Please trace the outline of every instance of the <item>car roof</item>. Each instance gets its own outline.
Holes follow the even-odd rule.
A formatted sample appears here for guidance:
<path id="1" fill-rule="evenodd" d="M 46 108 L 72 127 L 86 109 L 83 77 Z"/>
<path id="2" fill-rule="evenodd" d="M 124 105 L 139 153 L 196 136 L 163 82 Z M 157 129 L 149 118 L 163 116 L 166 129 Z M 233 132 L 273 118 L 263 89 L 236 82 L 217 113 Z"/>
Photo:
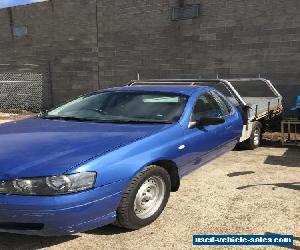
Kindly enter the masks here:
<path id="1" fill-rule="evenodd" d="M 205 92 L 211 90 L 212 90 L 212 88 L 207 86 L 185 85 L 134 85 L 132 86 L 118 87 L 106 89 L 103 91 L 111 91 L 109 92 L 118 91 L 137 91 L 162 92 L 173 93 L 182 94 L 190 96 L 196 92 Z"/>

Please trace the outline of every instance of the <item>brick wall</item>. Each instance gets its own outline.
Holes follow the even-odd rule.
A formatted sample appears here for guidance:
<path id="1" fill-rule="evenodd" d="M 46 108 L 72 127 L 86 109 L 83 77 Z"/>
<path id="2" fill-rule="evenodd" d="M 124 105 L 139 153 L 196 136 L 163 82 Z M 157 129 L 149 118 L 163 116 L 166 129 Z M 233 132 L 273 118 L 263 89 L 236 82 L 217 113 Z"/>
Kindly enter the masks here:
<path id="1" fill-rule="evenodd" d="M 101 29 L 100 58 L 101 65 L 100 78 L 106 87 L 111 84 L 121 84 L 125 81 L 136 77 L 138 71 L 143 78 L 172 78 L 215 77 L 218 73 L 220 77 L 254 77 L 260 75 L 274 81 L 285 98 L 287 106 L 293 105 L 296 94 L 300 95 L 300 52 L 300 2 L 296 0 L 254 0 L 250 1 L 240 0 L 209 0 L 187 1 L 185 3 L 201 3 L 201 17 L 192 20 L 178 21 L 170 21 L 170 9 L 177 5 L 177 1 L 152 1 L 144 0 L 136 1 L 128 0 L 114 1 L 102 1 L 102 8 L 99 8 Z"/>
<path id="2" fill-rule="evenodd" d="M 10 70 L 13 71 L 13 64 L 18 71 L 21 64 L 35 64 L 51 70 L 51 74 L 53 93 L 53 102 L 56 104 L 73 97 L 86 92 L 98 89 L 98 57 L 97 36 L 96 13 L 96 0 L 57 0 L 55 1 L 12 8 L 11 14 L 14 26 L 26 26 L 28 30 L 28 34 L 23 37 L 13 38 L 11 32 L 9 13 L 8 9 L 0 10 L 0 64 L 11 64 Z"/>
<path id="3" fill-rule="evenodd" d="M 176 0 L 54 0 L 48 3 L 35 4 L 11 9 L 15 25 L 28 25 L 28 36 L 12 40 L 8 10 L 0 10 L 0 63 L 31 63 L 49 66 L 51 70 L 54 100 L 55 104 L 73 96 L 99 88 L 121 85 L 136 77 L 138 72 L 144 78 L 169 78 L 216 77 L 217 73 L 222 77 L 253 77 L 259 74 L 274 81 L 285 98 L 287 106 L 292 106 L 296 95 L 300 95 L 300 52 L 300 2 L 296 0 L 193 0 L 186 0 L 186 4 L 197 3 L 201 4 L 200 17 L 191 20 L 179 21 L 171 21 L 171 8 L 178 5 Z"/>

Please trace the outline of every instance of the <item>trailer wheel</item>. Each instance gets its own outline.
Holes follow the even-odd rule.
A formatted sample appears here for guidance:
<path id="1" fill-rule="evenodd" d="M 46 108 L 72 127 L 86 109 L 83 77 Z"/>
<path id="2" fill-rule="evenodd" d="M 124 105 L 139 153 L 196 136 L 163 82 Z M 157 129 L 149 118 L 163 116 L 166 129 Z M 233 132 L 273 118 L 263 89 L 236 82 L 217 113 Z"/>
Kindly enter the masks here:
<path id="1" fill-rule="evenodd" d="M 262 124 L 259 122 L 257 121 L 253 123 L 253 125 L 252 130 L 250 138 L 243 142 L 242 142 L 239 144 L 240 148 L 249 150 L 253 150 L 259 147 L 261 143 L 262 135 Z"/>

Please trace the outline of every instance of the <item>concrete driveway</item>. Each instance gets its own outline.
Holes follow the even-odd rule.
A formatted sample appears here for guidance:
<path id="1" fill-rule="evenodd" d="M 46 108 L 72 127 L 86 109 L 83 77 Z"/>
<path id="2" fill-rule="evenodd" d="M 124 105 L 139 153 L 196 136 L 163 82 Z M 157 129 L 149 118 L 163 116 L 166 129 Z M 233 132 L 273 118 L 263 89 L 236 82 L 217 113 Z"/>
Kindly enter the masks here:
<path id="1" fill-rule="evenodd" d="M 137 231 L 127 231 L 111 226 L 104 227 L 88 232 L 66 237 L 48 238 L 0 233 L 0 249 L 108 249 L 192 249 L 192 234 L 293 234 L 296 238 L 294 249 L 300 249 L 300 148 L 282 148 L 272 145 L 266 145 L 254 151 L 233 151 L 195 171 L 183 179 L 180 191 L 172 194 L 166 209 L 158 221 L 145 228 Z M 230 247 L 201 247 L 201 249 L 246 249 Z M 284 249 L 272 247 L 253 247 L 253 249 Z"/>

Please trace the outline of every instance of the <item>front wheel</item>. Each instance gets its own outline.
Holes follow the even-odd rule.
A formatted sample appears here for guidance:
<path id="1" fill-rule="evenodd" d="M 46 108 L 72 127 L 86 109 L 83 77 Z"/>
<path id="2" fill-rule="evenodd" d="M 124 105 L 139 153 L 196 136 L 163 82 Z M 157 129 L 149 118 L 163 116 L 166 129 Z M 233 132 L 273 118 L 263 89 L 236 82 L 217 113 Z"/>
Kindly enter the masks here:
<path id="1" fill-rule="evenodd" d="M 152 165 L 147 167 L 133 178 L 131 183 L 128 188 L 124 192 L 119 208 L 117 210 L 117 225 L 129 229 L 138 229 L 150 224 L 158 218 L 164 209 L 169 199 L 171 188 L 171 183 L 169 173 L 163 168 L 158 166 Z"/>

